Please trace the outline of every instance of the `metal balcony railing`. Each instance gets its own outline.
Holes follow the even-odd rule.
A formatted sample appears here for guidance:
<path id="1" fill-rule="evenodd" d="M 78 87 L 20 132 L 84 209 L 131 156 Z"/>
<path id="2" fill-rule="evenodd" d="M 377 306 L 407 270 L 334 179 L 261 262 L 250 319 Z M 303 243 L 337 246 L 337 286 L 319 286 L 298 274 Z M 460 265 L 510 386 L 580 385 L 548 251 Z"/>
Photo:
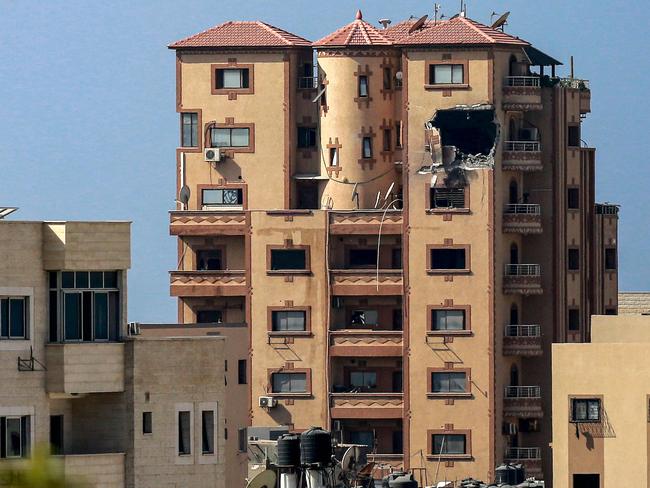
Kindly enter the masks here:
<path id="1" fill-rule="evenodd" d="M 541 276 L 541 268 L 539 264 L 505 264 L 505 272 L 506 276 Z"/>
<path id="2" fill-rule="evenodd" d="M 541 388 L 538 386 L 506 386 L 505 389 L 505 394 L 506 398 L 516 399 L 525 398 L 541 398 Z"/>
<path id="3" fill-rule="evenodd" d="M 540 142 L 536 141 L 505 141 L 505 151 L 522 152 L 541 152 L 541 146 Z"/>
<path id="4" fill-rule="evenodd" d="M 615 204 L 602 204 L 598 203 L 594 205 L 596 214 L 605 215 L 615 215 L 619 213 L 619 206 Z"/>
<path id="5" fill-rule="evenodd" d="M 508 337 L 541 337 L 541 329 L 540 325 L 507 325 L 505 329 L 505 335 Z"/>
<path id="6" fill-rule="evenodd" d="M 518 214 L 537 215 L 541 215 L 541 205 L 537 204 L 508 204 L 505 209 L 505 213 L 510 214 Z"/>
<path id="7" fill-rule="evenodd" d="M 541 452 L 540 448 L 536 447 L 512 447 L 506 449 L 505 458 L 509 460 L 537 460 L 541 459 Z"/>
<path id="8" fill-rule="evenodd" d="M 540 87 L 540 78 L 536 76 L 508 76 L 505 80 L 505 85 L 511 87 Z"/>
<path id="9" fill-rule="evenodd" d="M 298 88 L 303 89 L 312 89 L 317 88 L 318 82 L 318 81 L 317 77 L 298 77 Z"/>

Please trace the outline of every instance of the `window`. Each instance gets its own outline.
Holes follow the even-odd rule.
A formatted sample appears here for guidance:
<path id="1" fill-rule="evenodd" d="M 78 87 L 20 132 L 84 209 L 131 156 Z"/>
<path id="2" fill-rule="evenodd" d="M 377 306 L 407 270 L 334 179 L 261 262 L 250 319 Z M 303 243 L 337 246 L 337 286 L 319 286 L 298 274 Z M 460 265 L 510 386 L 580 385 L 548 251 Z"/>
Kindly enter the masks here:
<path id="1" fill-rule="evenodd" d="M 433 331 L 443 331 L 466 330 L 466 310 L 433 309 L 431 312 L 431 326 Z"/>
<path id="2" fill-rule="evenodd" d="M 55 287 L 50 292 L 50 340 L 54 342 L 61 341 L 115 341 L 119 339 L 121 318 L 120 313 L 120 296 L 117 271 L 64 271 L 51 273 L 50 285 Z"/>
<path id="3" fill-rule="evenodd" d="M 581 319 L 580 314 L 580 310 L 574 308 L 568 310 L 568 331 L 580 331 L 580 323 Z"/>
<path id="4" fill-rule="evenodd" d="M 29 338 L 29 334 L 28 305 L 29 301 L 28 297 L 0 297 L 0 339 L 14 339 L 23 340 Z"/>
<path id="5" fill-rule="evenodd" d="M 247 452 L 247 445 L 248 441 L 247 432 L 247 428 L 243 427 L 245 428 L 239 428 L 238 431 L 238 451 L 241 452 Z"/>
<path id="6" fill-rule="evenodd" d="M 605 248 L 605 270 L 617 270 L 617 248 Z"/>
<path id="7" fill-rule="evenodd" d="M 334 167 L 338 167 L 339 163 L 338 150 L 338 148 L 334 147 L 330 148 L 329 149 L 329 166 Z"/>
<path id="8" fill-rule="evenodd" d="M 242 359 L 238 360 L 238 384 L 243 385 L 243 384 L 247 384 L 247 362 L 245 359 Z"/>
<path id="9" fill-rule="evenodd" d="M 307 258 L 305 249 L 272 249 L 270 252 L 270 269 L 274 271 L 292 271 L 297 270 L 299 271 L 308 269 L 307 266 Z"/>
<path id="10" fill-rule="evenodd" d="M 31 416 L 7 416 L 5 417 L 0 417 L 0 457 L 5 458 L 24 458 L 29 457 L 30 453 L 31 431 Z"/>
<path id="11" fill-rule="evenodd" d="M 573 474 L 573 481 L 572 488 L 601 488 L 600 479 L 600 474 Z"/>
<path id="12" fill-rule="evenodd" d="M 432 454 L 436 456 L 441 455 L 463 455 L 467 454 L 467 442 L 465 434 L 432 434 Z"/>
<path id="13" fill-rule="evenodd" d="M 430 188 L 430 208 L 433 209 L 438 208 L 442 209 L 459 208 L 465 208 L 465 188 Z"/>
<path id="14" fill-rule="evenodd" d="M 579 188 L 567 188 L 567 205 L 568 209 L 580 209 L 580 193 Z"/>
<path id="15" fill-rule="evenodd" d="M 178 411 L 178 455 L 191 455 L 191 411 Z"/>
<path id="16" fill-rule="evenodd" d="M 431 372 L 431 393 L 467 393 L 467 376 L 466 372 L 448 372 Z"/>
<path id="17" fill-rule="evenodd" d="M 368 76 L 364 75 L 360 75 L 358 78 L 358 87 L 359 97 L 369 97 Z"/>
<path id="18" fill-rule="evenodd" d="M 306 331 L 306 316 L 307 314 L 305 310 L 280 310 L 278 311 L 272 311 L 272 331 L 277 332 L 301 332 Z"/>
<path id="19" fill-rule="evenodd" d="M 312 127 L 298 127 L 298 148 L 311 148 L 316 147 L 317 143 L 316 140 L 316 134 L 317 136 L 316 128 Z"/>
<path id="20" fill-rule="evenodd" d="M 350 373 L 350 386 L 354 388 L 369 389 L 373 389 L 377 387 L 377 373 L 369 371 L 354 371 Z"/>
<path id="21" fill-rule="evenodd" d="M 198 250 L 196 254 L 196 264 L 197 270 L 201 271 L 214 270 L 224 270 L 222 252 L 219 248 L 215 250 Z"/>
<path id="22" fill-rule="evenodd" d="M 204 207 L 215 208 L 223 207 L 224 208 L 243 207 L 243 190 L 240 188 L 221 188 L 217 189 L 202 189 L 202 204 Z"/>
<path id="23" fill-rule="evenodd" d="M 402 146 L 402 122 L 398 120 L 395 124 L 395 137 L 396 135 L 395 142 L 395 147 L 397 148 L 401 148 Z"/>
<path id="24" fill-rule="evenodd" d="M 617 309 L 615 308 L 606 308 L 605 311 L 605 315 L 617 315 Z"/>
<path id="25" fill-rule="evenodd" d="M 351 316 L 351 325 L 356 326 L 377 326 L 379 322 L 378 317 L 378 310 L 353 310 Z"/>
<path id="26" fill-rule="evenodd" d="M 196 312 L 196 319 L 197 323 L 222 323 L 223 319 L 223 315 L 221 310 L 201 310 Z"/>
<path id="27" fill-rule="evenodd" d="M 210 129 L 211 141 L 211 146 L 216 148 L 220 147 L 235 148 L 250 147 L 250 128 L 246 127 L 244 128 L 214 128 Z"/>
<path id="28" fill-rule="evenodd" d="M 349 268 L 357 268 L 376 267 L 377 263 L 377 248 L 371 249 L 349 249 Z"/>
<path id="29" fill-rule="evenodd" d="M 573 147 L 580 147 L 580 142 L 581 138 L 580 133 L 580 125 L 569 125 L 568 128 L 568 136 L 567 134 L 568 142 L 568 146 Z"/>
<path id="30" fill-rule="evenodd" d="M 372 138 L 370 137 L 363 137 L 362 142 L 362 158 L 367 159 L 368 159 L 372 158 L 373 154 L 372 145 Z"/>
<path id="31" fill-rule="evenodd" d="M 390 128 L 385 128 L 383 131 L 383 151 L 387 152 L 392 150 L 391 149 L 391 141 L 392 137 Z"/>
<path id="32" fill-rule="evenodd" d="M 375 441 L 373 431 L 350 431 L 348 435 L 350 443 L 355 444 L 368 446 L 369 449 L 373 449 Z"/>
<path id="33" fill-rule="evenodd" d="M 145 434 L 152 434 L 152 412 L 148 411 L 142 413 L 142 433 Z"/>
<path id="34" fill-rule="evenodd" d="M 580 254 L 579 249 L 575 248 L 568 248 L 568 256 L 567 260 L 568 270 L 572 271 L 576 271 L 580 269 Z"/>
<path id="35" fill-rule="evenodd" d="M 64 452 L 63 436 L 64 436 L 64 415 L 51 415 L 50 418 L 50 437 L 51 455 L 62 455 Z"/>
<path id="36" fill-rule="evenodd" d="M 433 248 L 431 250 L 430 269 L 435 270 L 463 270 L 467 268 L 466 249 L 462 248 Z"/>
<path id="37" fill-rule="evenodd" d="M 215 89 L 245 89 L 250 88 L 250 79 L 249 68 L 229 68 L 227 69 L 216 69 L 216 80 Z"/>
<path id="38" fill-rule="evenodd" d="M 202 411 L 202 455 L 210 454 L 214 454 L 214 411 L 210 410 Z"/>
<path id="39" fill-rule="evenodd" d="M 387 67 L 383 68 L 383 89 L 386 90 L 391 90 L 392 88 L 392 70 L 390 67 Z"/>
<path id="40" fill-rule="evenodd" d="M 464 65 L 460 64 L 433 64 L 429 66 L 429 85 L 446 84 L 464 84 Z"/>
<path id="41" fill-rule="evenodd" d="M 193 113 L 185 112 L 181 114 L 181 147 L 198 147 L 198 113 Z"/>
<path id="42" fill-rule="evenodd" d="M 599 422 L 601 418 L 601 403 L 600 399 L 579 399 L 575 398 L 571 400 L 572 422 Z"/>
<path id="43" fill-rule="evenodd" d="M 283 372 L 281 373 L 274 373 L 271 375 L 272 393 L 307 393 L 307 373 L 301 372 L 293 372 L 291 373 Z"/>

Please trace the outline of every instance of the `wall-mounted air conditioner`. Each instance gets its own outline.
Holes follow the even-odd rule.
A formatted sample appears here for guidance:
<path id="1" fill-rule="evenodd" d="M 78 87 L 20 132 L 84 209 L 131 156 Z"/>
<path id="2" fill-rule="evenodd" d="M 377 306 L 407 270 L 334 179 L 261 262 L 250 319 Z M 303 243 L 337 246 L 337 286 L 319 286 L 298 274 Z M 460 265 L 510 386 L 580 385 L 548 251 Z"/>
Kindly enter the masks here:
<path id="1" fill-rule="evenodd" d="M 258 406 L 264 408 L 272 408 L 277 406 L 277 399 L 273 397 L 269 396 L 260 396 L 258 399 Z"/>
<path id="2" fill-rule="evenodd" d="M 205 148 L 204 151 L 204 157 L 206 162 L 220 162 L 221 160 L 221 156 L 220 149 L 218 148 Z"/>

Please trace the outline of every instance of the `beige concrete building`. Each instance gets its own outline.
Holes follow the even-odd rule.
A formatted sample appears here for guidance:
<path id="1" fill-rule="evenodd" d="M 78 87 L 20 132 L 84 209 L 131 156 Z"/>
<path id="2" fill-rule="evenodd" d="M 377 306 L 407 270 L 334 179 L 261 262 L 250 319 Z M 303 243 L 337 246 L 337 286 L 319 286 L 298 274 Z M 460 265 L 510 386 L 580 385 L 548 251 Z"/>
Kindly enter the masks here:
<path id="1" fill-rule="evenodd" d="M 641 314 L 650 315 L 650 292 L 620 292 L 618 295 L 618 315 L 637 314 Z"/>
<path id="2" fill-rule="evenodd" d="M 221 424 L 225 399 L 224 338 L 158 338 L 128 337 L 126 324 L 127 272 L 130 266 L 130 222 L 29 222 L 0 220 L 0 248 L 4 254 L 0 266 L 0 467 L 13 463 L 22 465 L 37 445 L 51 445 L 52 454 L 61 462 L 68 477 L 86 480 L 91 486 L 104 488 L 182 486 L 212 487 L 224 485 L 224 434 Z"/>
<path id="3" fill-rule="evenodd" d="M 596 316 L 592 318 L 592 342 L 588 344 L 553 344 L 553 436 L 552 443 L 554 474 L 553 480 L 555 488 L 599 488 L 624 484 L 647 486 L 650 481 L 650 373 L 650 317 L 639 315 L 622 315 L 617 317 Z"/>
<path id="4" fill-rule="evenodd" d="M 176 106 L 180 121 L 180 142 L 177 152 L 178 207 L 170 215 L 170 232 L 178 238 L 178 269 L 171 271 L 171 295 L 178 297 L 179 323 L 215 323 L 228 336 L 228 323 L 246 324 L 235 358 L 246 373 L 246 394 L 227 421 L 230 428 L 285 426 L 296 432 L 316 424 L 333 430 L 341 440 L 366 443 L 381 466 L 415 469 L 420 479 L 459 479 L 469 476 L 490 480 L 498 462 L 524 462 L 530 474 L 551 480 L 551 343 L 589 341 L 591 315 L 617 311 L 617 206 L 594 203 L 595 151 L 580 142 L 581 123 L 590 111 L 591 94 L 587 80 L 556 77 L 557 61 L 519 38 L 461 15 L 451 20 L 403 21 L 385 29 L 369 24 L 359 11 L 350 23 L 315 43 L 262 22 L 227 22 L 170 45 L 176 53 Z M 227 449 L 234 449 L 237 441 L 229 435 Z M 242 467 L 229 465 L 229 477 Z"/>

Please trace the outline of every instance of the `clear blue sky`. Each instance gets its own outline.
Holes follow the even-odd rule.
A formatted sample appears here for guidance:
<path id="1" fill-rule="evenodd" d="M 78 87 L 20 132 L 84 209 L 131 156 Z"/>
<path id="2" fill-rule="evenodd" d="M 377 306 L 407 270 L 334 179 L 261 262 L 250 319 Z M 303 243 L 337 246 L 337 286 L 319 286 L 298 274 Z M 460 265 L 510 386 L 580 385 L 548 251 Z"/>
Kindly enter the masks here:
<path id="1" fill-rule="evenodd" d="M 175 321 L 175 302 L 168 297 L 168 270 L 175 267 L 176 246 L 168 231 L 168 210 L 174 206 L 174 151 L 178 138 L 178 119 L 174 107 L 174 54 L 165 47 L 168 43 L 224 21 L 260 19 L 314 40 L 353 20 L 357 7 L 362 9 L 366 20 L 373 22 L 384 16 L 395 20 L 431 13 L 434 1 L 334 0 L 323 2 L 296 0 L 129 0 L 95 1 L 87 0 L 0 0 L 0 169 L 0 204 L 21 207 L 13 219 L 132 219 L 133 262 L 129 280 L 130 321 Z M 592 112 L 584 125 L 583 139 L 597 148 L 597 200 L 621 203 L 620 238 L 620 286 L 622 290 L 650 290 L 647 255 L 650 232 L 647 213 L 650 208 L 649 117 L 648 0 L 608 1 L 597 0 L 491 1 L 468 0 L 468 16 L 489 23 L 491 11 L 512 11 L 507 31 L 523 38 L 567 64 L 570 54 L 575 56 L 576 76 L 592 80 Z M 460 2 L 456 0 L 439 0 L 446 15 L 456 14 Z"/>

